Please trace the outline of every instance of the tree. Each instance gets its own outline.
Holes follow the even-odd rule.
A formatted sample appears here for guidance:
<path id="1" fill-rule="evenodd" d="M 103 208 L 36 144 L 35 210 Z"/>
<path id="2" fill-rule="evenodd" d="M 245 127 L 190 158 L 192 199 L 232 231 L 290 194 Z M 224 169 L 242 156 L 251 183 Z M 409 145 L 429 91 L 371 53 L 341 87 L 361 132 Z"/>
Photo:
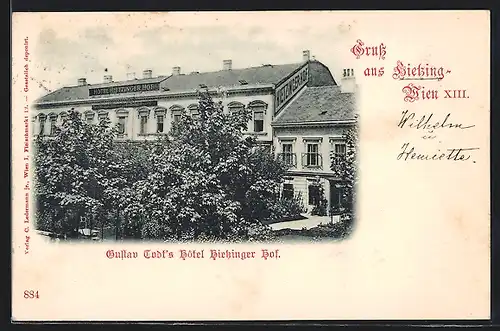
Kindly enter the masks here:
<path id="1" fill-rule="evenodd" d="M 260 148 L 255 139 L 243 135 L 252 113 L 247 108 L 235 113 L 225 114 L 220 103 L 215 103 L 208 93 L 201 92 L 199 99 L 199 118 L 192 118 L 184 113 L 166 137 L 150 142 L 115 142 L 116 130 L 110 127 L 109 121 L 102 121 L 97 125 L 88 125 L 76 111 L 70 111 L 67 119 L 53 137 L 36 140 L 35 192 L 38 205 L 37 224 L 39 229 L 77 238 L 81 216 L 87 216 L 89 228 L 100 228 L 103 235 L 105 227 L 114 228 L 116 239 L 122 238 L 176 240 L 206 239 L 211 240 L 263 239 L 272 237 L 272 230 L 265 224 L 282 219 L 287 211 L 280 197 L 280 187 L 287 167 L 264 148 Z"/>
<path id="2" fill-rule="evenodd" d="M 344 185 L 342 200 L 347 214 L 353 215 L 356 198 L 356 189 L 358 182 L 357 168 L 358 166 L 358 160 L 357 156 L 358 152 L 358 128 L 357 125 L 350 127 L 345 131 L 343 135 L 346 146 L 346 152 L 345 156 L 341 157 L 332 153 L 331 156 L 331 169 L 339 179 L 340 178 Z"/>
<path id="3" fill-rule="evenodd" d="M 84 122 L 78 112 L 71 110 L 61 127 L 57 129 L 53 137 L 38 137 L 35 142 L 36 155 L 35 160 L 35 191 L 38 213 L 40 217 L 39 229 L 63 234 L 69 237 L 77 237 L 81 218 L 86 215 L 89 219 L 89 229 L 98 224 L 102 225 L 107 221 L 106 214 L 109 206 L 110 192 L 120 181 L 119 175 L 121 166 L 112 155 L 115 130 L 109 127 L 109 121 L 104 120 L 97 125 L 90 125 Z"/>
<path id="4" fill-rule="evenodd" d="M 184 113 L 179 122 L 175 123 L 167 138 L 151 157 L 155 167 L 154 171 L 144 180 L 137 182 L 133 189 L 137 198 L 131 205 L 136 215 L 140 214 L 143 219 L 142 236 L 146 238 L 176 239 L 181 240 L 201 239 L 234 240 L 251 237 L 252 229 L 266 233 L 269 229 L 261 223 L 270 218 L 280 217 L 277 206 L 279 199 L 279 186 L 287 169 L 269 153 L 257 147 L 255 139 L 246 137 L 243 134 L 251 115 L 248 109 L 229 114 L 224 113 L 222 105 L 214 102 L 208 92 L 201 92 L 199 96 L 198 118 L 192 118 Z"/>

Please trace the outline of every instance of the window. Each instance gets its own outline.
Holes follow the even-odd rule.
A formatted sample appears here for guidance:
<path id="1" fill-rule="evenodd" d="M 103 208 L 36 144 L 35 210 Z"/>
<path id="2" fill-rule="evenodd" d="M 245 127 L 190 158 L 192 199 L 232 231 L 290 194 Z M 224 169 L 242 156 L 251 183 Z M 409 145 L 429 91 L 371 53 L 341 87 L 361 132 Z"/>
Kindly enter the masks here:
<path id="1" fill-rule="evenodd" d="M 244 104 L 243 104 L 239 102 L 234 101 L 230 103 L 229 103 L 227 107 L 228 107 L 230 115 L 231 114 L 236 114 L 243 110 L 245 108 Z"/>
<path id="2" fill-rule="evenodd" d="M 85 119 L 88 124 L 91 124 L 93 122 L 95 115 L 95 113 L 93 112 L 86 112 L 85 115 Z"/>
<path id="3" fill-rule="evenodd" d="M 119 116 L 118 119 L 117 130 L 118 128 L 118 134 L 123 135 L 125 134 L 126 126 L 126 117 L 124 116 Z"/>
<path id="4" fill-rule="evenodd" d="M 294 195 L 294 189 L 293 184 L 289 183 L 285 183 L 283 186 L 283 199 L 293 199 Z"/>
<path id="5" fill-rule="evenodd" d="M 39 121 L 40 119 L 40 128 L 39 135 L 43 136 L 45 131 L 45 127 L 46 117 L 44 116 L 40 116 Z"/>
<path id="6" fill-rule="evenodd" d="M 254 111 L 254 132 L 263 132 L 264 130 L 264 111 L 262 110 L 258 110 L 260 111 Z"/>
<path id="7" fill-rule="evenodd" d="M 106 112 L 101 112 L 98 114 L 98 118 L 99 122 L 100 122 L 104 121 L 108 119 L 108 113 Z"/>
<path id="8" fill-rule="evenodd" d="M 307 143 L 306 164 L 306 166 L 317 167 L 315 166 L 320 166 L 319 143 Z"/>
<path id="9" fill-rule="evenodd" d="M 318 185 L 313 183 L 310 183 L 308 187 L 308 204 L 311 205 L 318 205 L 320 201 L 320 189 Z"/>
<path id="10" fill-rule="evenodd" d="M 346 153 L 346 146 L 344 142 L 343 141 L 335 140 L 337 141 L 333 140 L 331 142 L 331 147 L 333 154 L 333 160 L 334 164 L 338 164 L 341 161 L 345 159 Z"/>
<path id="11" fill-rule="evenodd" d="M 282 152 L 281 157 L 283 162 L 288 165 L 291 166 L 295 166 L 296 162 L 295 153 L 293 153 L 293 144 L 291 143 L 283 143 L 282 146 Z"/>
<path id="12" fill-rule="evenodd" d="M 171 112 L 172 120 L 172 122 L 176 123 L 180 121 L 182 116 L 182 111 L 183 113 L 184 109 L 182 106 L 178 105 L 174 105 L 169 108 Z"/>
<path id="13" fill-rule="evenodd" d="M 197 119 L 199 118 L 198 105 L 194 104 L 190 105 L 188 107 L 191 117 L 196 120 Z"/>
<path id="14" fill-rule="evenodd" d="M 68 116 L 67 113 L 63 112 L 61 114 L 60 112 L 61 123 L 63 123 L 67 120 Z"/>
<path id="15" fill-rule="evenodd" d="M 172 110 L 173 122 L 175 123 L 179 122 L 181 119 L 181 111 L 179 110 L 174 110 L 173 112 Z"/>
<path id="16" fill-rule="evenodd" d="M 147 115 L 141 115 L 140 118 L 140 134 L 146 134 L 147 132 Z"/>
<path id="17" fill-rule="evenodd" d="M 263 150 L 263 151 L 269 154 L 273 153 L 272 152 L 272 146 L 270 145 L 264 145 L 261 147 Z"/>
<path id="18" fill-rule="evenodd" d="M 159 133 L 163 133 L 164 129 L 164 116 L 162 115 L 157 115 L 157 128 L 156 132 Z"/>
<path id="19" fill-rule="evenodd" d="M 57 118 L 56 116 L 51 116 L 50 119 L 50 135 L 52 136 L 56 134 L 56 130 L 57 128 L 56 124 Z"/>
<path id="20" fill-rule="evenodd" d="M 345 156 L 346 152 L 346 145 L 343 143 L 336 143 L 334 146 L 335 154 L 341 156 Z"/>
<path id="21" fill-rule="evenodd" d="M 253 123 L 254 127 L 253 131 L 257 133 L 264 132 L 264 128 L 265 112 L 267 108 L 267 104 L 264 102 L 260 100 L 257 100 L 250 102 L 248 106 L 252 111 L 253 115 Z"/>
<path id="22" fill-rule="evenodd" d="M 197 119 L 199 118 L 199 114 L 197 109 L 193 109 L 192 111 L 191 109 L 191 114 L 192 118 L 196 120 Z"/>

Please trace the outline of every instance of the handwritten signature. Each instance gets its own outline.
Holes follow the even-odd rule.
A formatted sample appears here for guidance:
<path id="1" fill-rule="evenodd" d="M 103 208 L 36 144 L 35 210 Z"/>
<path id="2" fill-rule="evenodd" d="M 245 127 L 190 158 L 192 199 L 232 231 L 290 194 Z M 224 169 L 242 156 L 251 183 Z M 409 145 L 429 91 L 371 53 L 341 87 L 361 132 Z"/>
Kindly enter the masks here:
<path id="1" fill-rule="evenodd" d="M 470 148 L 449 148 L 443 151 L 444 150 L 439 149 L 435 152 L 429 153 L 423 153 L 417 152 L 415 148 L 408 143 L 404 143 L 401 148 L 402 152 L 397 155 L 397 160 L 409 161 L 407 160 L 430 161 L 468 161 L 471 157 L 471 151 L 480 149 L 476 147 Z M 471 160 L 474 164 L 476 161 Z"/>
<path id="2" fill-rule="evenodd" d="M 438 129 L 468 129 L 473 127 L 476 125 L 465 125 L 461 123 L 452 123 L 450 119 L 452 113 L 448 113 L 444 118 L 445 119 L 435 121 L 433 112 L 428 115 L 422 115 L 420 118 L 416 118 L 416 114 L 414 112 L 410 113 L 406 110 L 402 112 L 402 116 L 398 125 L 399 128 L 407 127 L 413 129 L 422 130 L 431 133 Z"/>

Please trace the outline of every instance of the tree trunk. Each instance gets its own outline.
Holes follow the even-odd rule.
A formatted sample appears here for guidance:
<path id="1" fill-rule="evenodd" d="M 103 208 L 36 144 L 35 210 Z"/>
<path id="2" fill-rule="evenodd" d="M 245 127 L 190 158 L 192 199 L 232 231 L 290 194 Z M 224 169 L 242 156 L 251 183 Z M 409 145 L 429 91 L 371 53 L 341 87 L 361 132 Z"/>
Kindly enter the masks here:
<path id="1" fill-rule="evenodd" d="M 120 219 L 120 214 L 119 210 L 116 211 L 115 228 L 115 239 L 118 240 L 119 238 L 119 233 Z"/>
<path id="2" fill-rule="evenodd" d="M 92 241 L 92 234 L 94 219 L 95 216 L 93 215 L 92 214 L 89 218 L 89 228 L 90 238 Z"/>
<path id="3" fill-rule="evenodd" d="M 104 222 L 105 221 L 101 220 L 101 240 L 104 240 Z"/>

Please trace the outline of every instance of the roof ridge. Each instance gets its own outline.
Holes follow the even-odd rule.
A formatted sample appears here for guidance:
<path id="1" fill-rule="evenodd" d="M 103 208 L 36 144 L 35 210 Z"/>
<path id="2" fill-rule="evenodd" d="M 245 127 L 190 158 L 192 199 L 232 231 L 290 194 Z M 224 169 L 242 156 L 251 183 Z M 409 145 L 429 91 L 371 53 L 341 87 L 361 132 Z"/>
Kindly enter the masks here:
<path id="1" fill-rule="evenodd" d="M 233 68 L 229 70 L 222 69 L 213 71 L 197 71 L 197 75 L 212 73 L 241 70 L 252 69 L 264 68 L 269 67 L 285 66 L 294 65 L 300 65 L 303 63 L 298 62 L 293 62 L 295 63 L 274 64 L 266 64 L 258 66 L 245 67 L 241 68 Z M 182 74 L 182 76 L 187 76 L 191 74 L 189 74 Z"/>
<path id="2" fill-rule="evenodd" d="M 54 92 L 66 88 L 82 88 L 87 87 L 104 85 L 111 84 L 125 83 L 129 82 L 147 80 L 153 80 L 161 78 L 169 79 L 173 77 L 177 77 L 179 76 L 168 75 L 157 75 L 159 76 L 148 78 L 138 78 L 130 80 L 125 80 L 115 81 L 108 83 L 101 82 L 97 83 L 82 85 L 69 85 L 63 86 L 53 91 Z M 299 62 L 293 62 L 295 63 L 273 64 L 269 64 L 257 66 L 239 68 L 235 68 L 228 71 L 240 71 L 250 69 L 256 69 L 270 67 L 288 66 L 295 65 L 303 65 Z M 196 71 L 196 75 L 211 74 L 221 72 L 225 72 L 229 70 L 219 69 L 221 70 L 209 71 Z M 192 72 L 184 74 L 178 75 L 183 77 L 192 75 Z"/>

